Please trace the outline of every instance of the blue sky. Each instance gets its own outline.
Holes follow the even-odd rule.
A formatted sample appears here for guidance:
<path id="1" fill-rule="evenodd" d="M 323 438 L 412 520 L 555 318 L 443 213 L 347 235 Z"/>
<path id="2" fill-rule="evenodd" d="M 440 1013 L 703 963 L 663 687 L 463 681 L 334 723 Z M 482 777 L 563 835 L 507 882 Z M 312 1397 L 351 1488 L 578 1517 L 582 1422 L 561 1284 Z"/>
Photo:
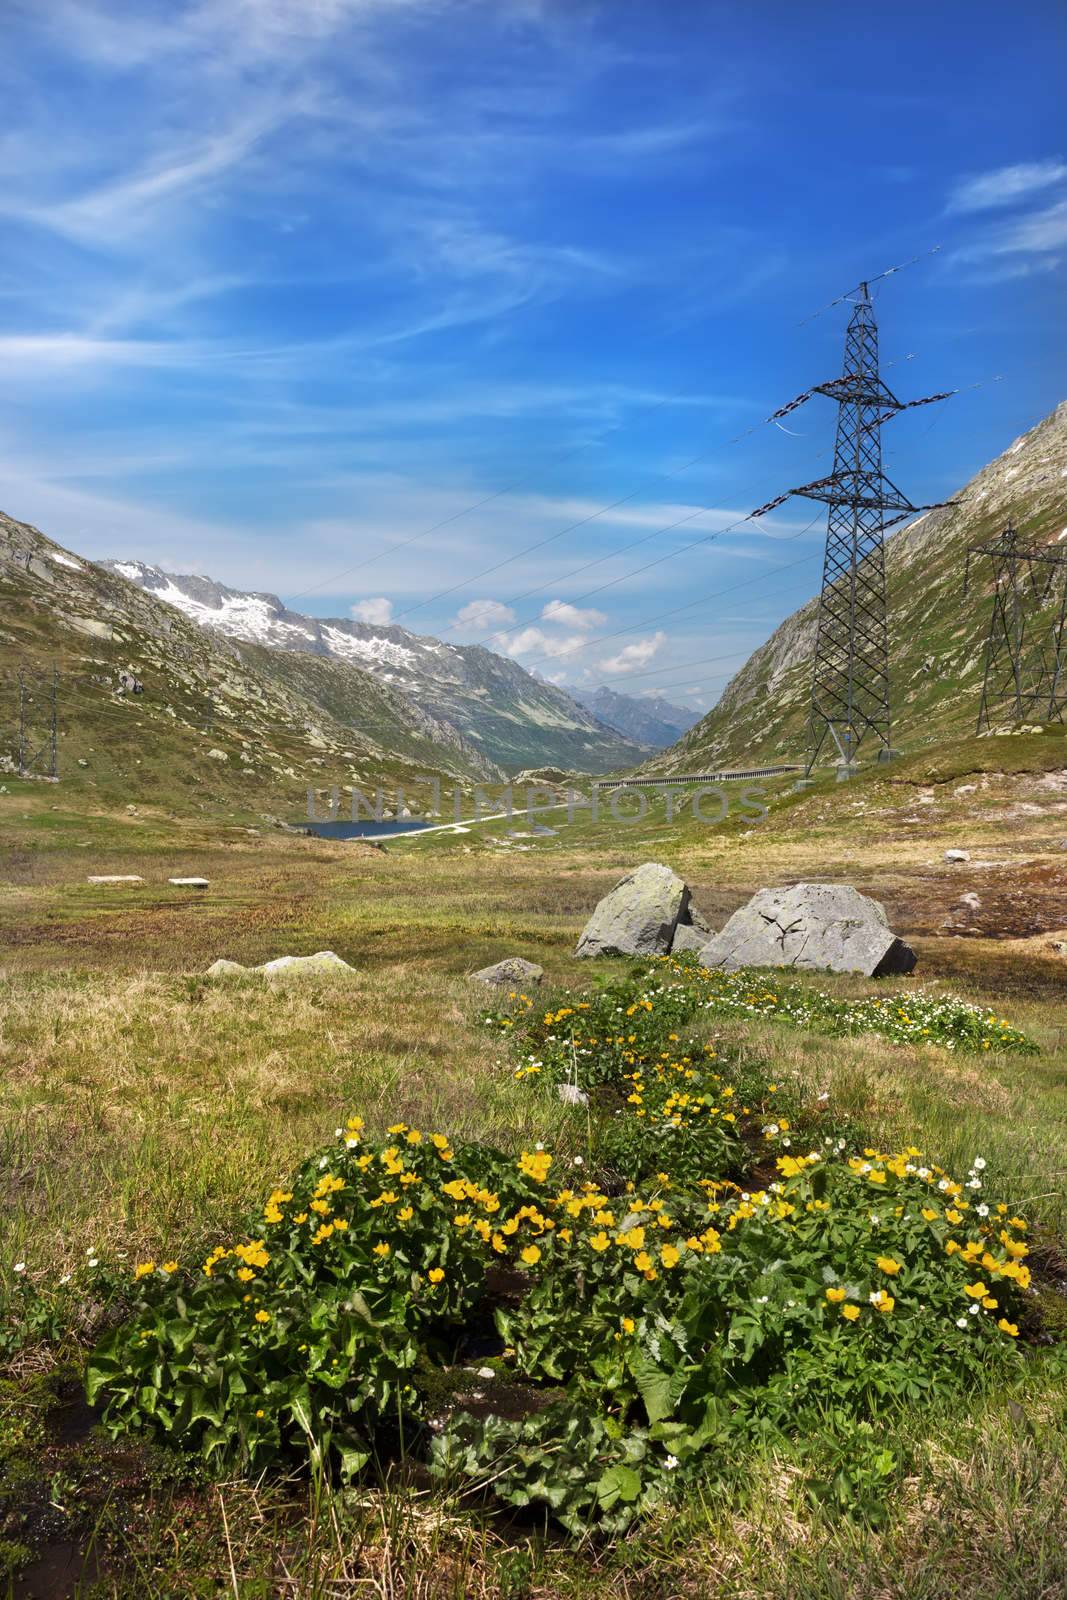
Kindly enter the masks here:
<path id="1" fill-rule="evenodd" d="M 0 144 L 0 507 L 88 556 L 133 556 L 279 594 L 306 611 L 387 619 L 459 642 L 490 640 L 546 675 L 711 705 L 732 669 L 819 583 L 823 522 L 806 501 L 640 572 L 636 569 L 729 525 L 779 490 L 829 471 L 834 410 L 815 400 L 779 428 L 752 427 L 779 403 L 839 370 L 845 307 L 809 316 L 865 276 L 922 252 L 922 261 L 879 287 L 884 376 L 904 396 L 960 387 L 958 399 L 891 424 L 886 467 L 917 503 L 946 496 L 1064 397 L 1067 140 L 1061 87 L 1067 16 L 1059 2 L 902 4 L 867 12 L 848 4 L 533 0 L 6 0 Z"/>

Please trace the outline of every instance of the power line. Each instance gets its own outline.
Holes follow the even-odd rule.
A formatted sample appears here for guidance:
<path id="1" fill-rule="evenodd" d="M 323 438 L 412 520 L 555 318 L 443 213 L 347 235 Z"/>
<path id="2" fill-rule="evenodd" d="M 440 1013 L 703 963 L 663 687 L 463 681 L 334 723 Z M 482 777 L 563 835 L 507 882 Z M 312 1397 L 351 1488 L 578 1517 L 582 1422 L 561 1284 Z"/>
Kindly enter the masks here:
<path id="1" fill-rule="evenodd" d="M 941 250 L 941 245 L 937 244 L 928 250 L 921 252 L 903 263 L 897 264 L 870 278 L 865 282 L 847 291 L 816 311 L 803 318 L 797 326 L 802 327 L 839 305 L 849 300 L 852 295 L 861 292 L 865 294 L 869 286 L 912 266 Z"/>
<path id="2" fill-rule="evenodd" d="M 724 529 L 719 530 L 676 551 L 668 553 L 607 583 L 576 597 L 580 600 L 588 599 L 630 578 L 661 564 L 677 555 L 683 554 L 701 544 L 705 544 L 723 535 L 732 531 L 763 513 L 757 510 Z M 795 534 L 790 535 L 780 542 L 793 542 L 808 532 L 818 518 L 817 514 L 812 520 Z M 660 618 L 652 618 L 639 622 L 632 627 L 621 632 L 628 632 L 639 631 L 641 627 L 649 625 Z M 581 644 L 577 644 L 572 647 L 575 651 L 586 648 L 588 644 L 600 642 L 594 639 Z M 536 665 L 545 660 L 560 659 L 557 657 L 548 656 L 541 658 L 531 665 Z M 785 569 L 783 564 L 771 569 L 771 573 Z M 760 581 L 757 577 L 735 587 L 744 587 L 745 583 Z M 601 636 L 610 638 L 618 635 Z M 784 565 L 798 565 L 800 562 Z M 732 591 L 727 590 L 722 592 L 727 593 Z M 801 561 L 808 559 L 804 557 Z"/>
<path id="3" fill-rule="evenodd" d="M 634 625 L 583 641 L 558 654 L 541 657 L 530 663 L 526 670 L 547 663 L 559 663 L 564 657 L 629 634 L 679 614 L 701 604 L 718 599 L 758 582 L 764 582 L 767 576 L 780 572 L 791 570 L 807 562 L 810 558 L 806 554 L 794 562 L 781 564 L 771 570 L 770 574 L 761 574 L 716 591 L 704 594 L 679 606 L 640 621 Z"/>
<path id="4" fill-rule="evenodd" d="M 367 567 L 388 555 L 418 542 L 454 522 L 532 482 L 528 474 L 511 482 L 414 534 L 304 590 L 288 597 L 291 602 L 302 598 Z M 600 435 L 601 440 L 625 429 L 641 418 L 647 419 L 665 407 L 686 399 L 683 391 L 676 391 L 638 413 L 637 417 L 618 424 Z M 558 462 L 584 452 L 589 446 L 583 442 L 555 456 Z"/>
<path id="5" fill-rule="evenodd" d="M 360 562 L 354 564 L 324 580 L 304 590 L 288 596 L 290 602 L 303 598 L 322 589 L 328 585 L 362 570 L 388 555 L 410 546 L 469 514 L 497 500 L 532 481 L 528 474 L 513 481 L 490 494 L 470 503 L 453 513 L 403 540 L 397 541 L 391 546 Z M 622 422 L 600 435 L 601 439 L 610 437 L 616 433 L 625 430 L 634 421 L 654 415 L 666 406 L 682 401 L 686 398 L 683 391 L 676 391 L 670 395 L 664 397 L 629 421 Z M 739 442 L 750 435 L 772 418 L 766 418 L 725 442 L 725 447 L 729 447 Z M 581 453 L 589 447 L 583 443 L 557 455 L 556 459 L 562 461 Z M 600 515 L 624 502 L 618 500 L 596 515 Z M 888 270 L 882 277 L 903 269 L 900 266 Z M 668 477 L 674 474 L 657 475 L 652 481 L 659 481 L 661 477 Z M 475 576 L 468 581 L 475 582 L 478 577 L 488 575 L 484 573 Z M 524 551 L 517 554 L 513 559 L 520 559 Z M 703 457 L 697 456 L 688 466 Z M 812 316 L 818 316 L 822 312 L 815 312 Z M 406 615 L 416 607 L 400 615 Z M 687 469 L 684 467 L 676 470 L 681 471 Z M 433 600 L 422 603 L 430 604 Z M 567 529 L 562 532 L 574 531 Z M 439 595 L 432 599 L 443 597 Z M 941 247 L 936 245 L 935 250 Z M 455 592 L 451 590 L 444 593 Z"/>
<path id="6" fill-rule="evenodd" d="M 620 674 L 615 681 L 628 683 L 652 676 L 657 676 L 665 672 L 683 672 L 688 668 L 712 664 L 717 664 L 723 661 L 732 659 L 738 652 L 731 651 L 709 658 L 703 658 L 696 661 L 673 663 L 645 671 Z"/>

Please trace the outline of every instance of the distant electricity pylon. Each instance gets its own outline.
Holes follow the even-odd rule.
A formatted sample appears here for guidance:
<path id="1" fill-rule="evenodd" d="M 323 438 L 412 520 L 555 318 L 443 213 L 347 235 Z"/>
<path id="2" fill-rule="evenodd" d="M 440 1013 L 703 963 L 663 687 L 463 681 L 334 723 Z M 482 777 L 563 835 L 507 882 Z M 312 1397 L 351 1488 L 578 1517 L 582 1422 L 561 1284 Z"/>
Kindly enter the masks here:
<path id="1" fill-rule="evenodd" d="M 826 502 L 829 512 L 813 669 L 810 720 L 810 752 L 806 770 L 809 775 L 828 738 L 832 740 L 846 775 L 868 733 L 878 741 L 880 759 L 891 754 L 888 626 L 884 550 L 885 531 L 909 516 L 935 507 L 914 505 L 882 472 L 881 426 L 899 411 L 949 398 L 949 393 L 900 402 L 879 377 L 878 330 L 867 281 L 859 285 L 846 333 L 843 375 L 811 388 L 774 414 L 775 418 L 791 412 L 816 393 L 839 403 L 833 474 L 785 492 L 753 515 L 761 516 L 794 495 Z"/>
<path id="2" fill-rule="evenodd" d="M 1018 721 L 1063 721 L 1067 705 L 1067 552 L 1020 544 L 1015 527 L 1009 524 L 995 540 L 968 547 L 964 595 L 969 591 L 971 556 L 988 558 L 992 567 L 993 605 L 986 643 L 981 698 L 976 731 L 980 734 L 989 729 L 996 718 Z M 1057 581 L 1063 585 L 1057 599 Z"/>
<path id="3" fill-rule="evenodd" d="M 20 665 L 18 676 L 18 728 L 17 757 L 19 777 L 57 777 L 57 722 L 58 676 L 54 668 L 50 675 L 43 672 L 29 671 Z"/>

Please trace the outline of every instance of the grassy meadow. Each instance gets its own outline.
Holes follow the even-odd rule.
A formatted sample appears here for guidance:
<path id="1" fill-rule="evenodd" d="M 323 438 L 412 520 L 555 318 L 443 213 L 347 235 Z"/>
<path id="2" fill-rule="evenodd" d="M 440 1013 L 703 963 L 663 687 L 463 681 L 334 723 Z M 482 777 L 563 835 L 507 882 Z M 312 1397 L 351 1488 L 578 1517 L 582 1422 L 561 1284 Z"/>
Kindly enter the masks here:
<path id="1" fill-rule="evenodd" d="M 1067 1587 L 1067 1463 L 1063 1374 L 1051 1342 L 1067 1328 L 1067 959 L 1067 799 L 1063 740 L 1035 738 L 973 743 L 804 793 L 769 785 L 770 817 L 706 826 L 684 812 L 668 822 L 661 796 L 637 822 L 543 813 L 552 835 L 532 834 L 522 818 L 367 847 L 152 811 L 68 809 L 62 787 L 9 781 L 0 802 L 0 1229 L 0 1277 L 6 1330 L 0 1343 L 0 1595 L 30 1596 L 336 1596 L 691 1597 L 1050 1597 Z M 618 1540 L 567 1538 L 542 1517 L 494 1511 L 486 1497 L 446 1494 L 404 1470 L 342 1490 L 317 1473 L 221 1480 L 157 1445 L 103 1437 L 80 1396 L 81 1365 L 99 1331 L 120 1316 L 135 1261 L 197 1258 L 249 1214 L 355 1111 L 378 1133 L 397 1121 L 518 1152 L 540 1143 L 565 1158 L 587 1149 L 587 1115 L 517 1081 L 505 1042 L 482 1024 L 469 973 L 509 953 L 545 966 L 547 993 L 589 989 L 599 972 L 569 955 L 591 907 L 625 870 L 648 858 L 674 865 L 715 927 L 758 886 L 807 878 L 845 880 L 878 897 L 921 961 L 906 981 L 803 975 L 795 981 L 843 999 L 924 989 L 986 1006 L 1037 1042 L 1038 1055 L 966 1054 L 868 1036 L 836 1037 L 761 1017 L 708 1019 L 718 1049 L 733 1061 L 761 1063 L 805 1102 L 824 1107 L 882 1149 L 914 1145 L 954 1173 L 983 1157 L 991 1190 L 1029 1218 L 1043 1329 L 1017 1378 L 882 1421 L 902 1467 L 887 1510 L 853 1515 L 812 1495 L 789 1457 L 767 1443 L 671 1512 L 649 1518 Z M 331 948 L 357 970 L 351 978 L 285 983 L 206 979 L 204 969 L 219 956 L 246 963 Z M 141 884 L 89 885 L 89 874 L 138 873 Z M 168 886 L 168 877 L 198 874 L 211 880 L 202 892 Z M 947 848 L 967 848 L 970 862 L 946 864 Z"/>

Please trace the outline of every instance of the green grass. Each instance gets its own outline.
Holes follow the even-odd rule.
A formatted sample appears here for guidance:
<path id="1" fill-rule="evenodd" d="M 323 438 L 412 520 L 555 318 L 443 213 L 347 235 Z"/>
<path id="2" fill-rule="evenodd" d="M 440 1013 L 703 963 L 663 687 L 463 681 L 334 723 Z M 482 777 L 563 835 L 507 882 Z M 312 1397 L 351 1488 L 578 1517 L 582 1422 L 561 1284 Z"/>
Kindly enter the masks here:
<path id="1" fill-rule="evenodd" d="M 977 771 L 974 751 L 794 796 L 789 790 L 760 829 L 673 824 L 563 831 L 523 852 L 472 835 L 394 843 L 383 853 L 200 820 L 72 803 L 66 789 L 11 782 L 0 803 L 5 945 L 0 957 L 0 1259 L 9 1285 L 14 1260 L 49 1278 L 74 1269 L 90 1247 L 132 1257 L 184 1252 L 220 1235 L 357 1106 L 376 1124 L 395 1117 L 465 1131 L 510 1147 L 565 1139 L 565 1116 L 515 1083 L 498 1043 L 470 1024 L 479 1003 L 464 975 L 508 953 L 541 960 L 553 982 L 593 981 L 594 969 L 572 965 L 568 951 L 597 897 L 639 859 L 665 859 L 681 871 L 716 924 L 760 884 L 802 877 L 841 877 L 878 896 L 921 954 L 916 980 L 992 1007 L 1037 1039 L 1041 1055 L 968 1057 L 871 1038 L 831 1038 L 760 1020 L 715 1022 L 727 1045 L 761 1058 L 885 1145 L 909 1139 L 955 1170 L 982 1153 L 998 1186 L 1041 1222 L 1048 1250 L 1067 1235 L 1067 992 L 1063 966 L 1027 928 L 1062 928 L 1063 816 L 1041 778 L 1057 769 L 1048 741 L 996 740 L 1020 769 L 967 796 L 953 793 Z M 64 1528 L 83 1543 L 97 1527 L 110 1596 L 235 1593 L 246 1595 L 574 1596 L 869 1596 L 1049 1600 L 1064 1587 L 1063 1391 L 1036 1370 L 1015 1394 L 990 1394 L 947 1419 L 916 1416 L 897 1430 L 913 1462 L 888 1523 L 874 1530 L 847 1522 L 805 1499 L 785 1461 L 754 1454 L 743 1493 L 690 1506 L 683 1517 L 649 1525 L 619 1547 L 576 1550 L 411 1485 L 344 1499 L 296 1485 L 182 1485 L 166 1461 L 84 1439 L 19 1445 L 38 1470 L 74 1480 Z M 356 978 L 306 988 L 204 983 L 197 975 L 219 955 L 247 962 L 331 947 L 358 968 Z M 32 1371 L 79 1355 L 105 1308 L 85 1296 L 73 1303 L 58 1345 L 42 1344 L 11 1366 L 4 1404 L 10 1417 L 41 1417 L 43 1402 Z M 978 890 L 991 922 L 980 936 L 947 937 L 944 925 L 964 888 Z M 88 872 L 141 872 L 145 886 L 94 890 Z M 941 851 L 960 842 L 995 869 L 948 868 Z M 193 900 L 164 880 L 203 872 L 212 888 Z M 860 979 L 817 980 L 841 999 L 869 991 Z M 52 1537 L 35 1521 L 15 1541 Z M 937 803 L 916 810 L 924 786 Z"/>

